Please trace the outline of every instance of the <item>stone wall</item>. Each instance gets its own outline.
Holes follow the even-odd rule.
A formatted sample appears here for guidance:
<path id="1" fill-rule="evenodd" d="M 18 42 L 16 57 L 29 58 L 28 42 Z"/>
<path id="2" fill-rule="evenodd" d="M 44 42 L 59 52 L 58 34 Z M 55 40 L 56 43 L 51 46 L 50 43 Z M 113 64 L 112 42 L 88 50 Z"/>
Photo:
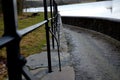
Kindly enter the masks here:
<path id="1" fill-rule="evenodd" d="M 38 7 L 43 6 L 43 0 L 28 0 L 24 1 L 24 7 Z M 58 5 L 71 4 L 75 3 L 88 2 L 92 2 L 97 0 L 54 0 L 56 1 Z M 51 0 L 47 0 L 48 5 L 49 5 L 49 1 Z"/>
<path id="2" fill-rule="evenodd" d="M 59 4 L 68 4 L 75 3 L 88 2 L 95 2 L 97 0 L 54 0 Z"/>
<path id="3" fill-rule="evenodd" d="M 97 31 L 98 32 L 100 32 L 110 36 L 120 41 L 120 21 L 119 20 L 111 19 L 99 18 L 85 17 L 62 17 L 62 22 L 65 24 L 73 25 L 85 28 Z"/>

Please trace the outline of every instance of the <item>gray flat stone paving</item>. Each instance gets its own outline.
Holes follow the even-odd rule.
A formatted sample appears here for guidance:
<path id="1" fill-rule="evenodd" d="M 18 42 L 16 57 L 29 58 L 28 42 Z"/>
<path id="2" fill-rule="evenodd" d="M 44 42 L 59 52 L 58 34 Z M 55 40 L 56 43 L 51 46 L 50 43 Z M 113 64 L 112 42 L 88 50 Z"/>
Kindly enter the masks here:
<path id="1" fill-rule="evenodd" d="M 75 79 L 74 72 L 74 71 L 71 65 L 70 58 L 70 54 L 68 52 L 67 42 L 65 38 L 64 31 L 62 27 L 62 24 L 59 24 L 60 27 L 61 25 L 60 30 L 60 54 L 61 64 L 62 70 L 60 73 L 59 68 L 59 63 L 57 50 L 56 46 L 57 46 L 55 43 L 55 49 L 52 49 L 51 47 L 51 54 L 52 70 L 54 72 L 48 73 L 48 70 L 47 65 L 48 67 L 47 53 L 48 52 L 44 51 L 40 53 L 32 55 L 28 57 L 27 58 L 27 63 L 26 65 L 29 69 L 32 74 L 41 80 L 73 80 Z M 58 21 L 61 23 L 61 20 Z M 52 45 L 51 46 L 52 48 Z"/>
<path id="2" fill-rule="evenodd" d="M 49 74 L 42 78 L 42 80 L 74 80 L 75 78 L 74 71 L 72 67 L 68 66 L 64 67 L 63 67 L 61 72 L 57 71 L 53 72 L 54 73 L 49 73 Z"/>
<path id="3" fill-rule="evenodd" d="M 47 58 L 47 52 L 42 52 L 39 54 L 32 55 L 27 58 L 28 61 L 26 65 L 29 66 L 30 69 L 43 68 L 48 66 L 48 65 L 47 61 L 48 63 Z M 57 66 L 58 64 L 58 56 L 57 52 L 52 52 L 51 54 L 52 62 L 52 66 Z M 69 54 L 67 53 L 61 53 L 60 56 L 61 54 L 61 58 L 62 64 L 65 64 L 65 62 L 69 61 L 68 57 L 69 59 Z"/>

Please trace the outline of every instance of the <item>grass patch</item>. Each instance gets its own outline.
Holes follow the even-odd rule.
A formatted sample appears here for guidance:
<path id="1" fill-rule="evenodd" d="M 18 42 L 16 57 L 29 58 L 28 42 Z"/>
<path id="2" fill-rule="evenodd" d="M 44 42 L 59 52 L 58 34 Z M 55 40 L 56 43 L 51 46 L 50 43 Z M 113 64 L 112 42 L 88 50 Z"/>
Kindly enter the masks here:
<path id="1" fill-rule="evenodd" d="M 46 39 L 45 28 L 46 27 L 42 26 L 41 27 L 30 33 L 24 37 L 22 39 L 20 44 L 21 50 L 21 54 L 25 56 L 26 57 L 32 54 L 39 53 L 43 50 L 42 49 L 46 43 Z M 25 13 L 21 16 L 18 16 L 18 27 L 19 31 L 21 29 L 23 29 L 27 27 L 35 24 L 44 20 L 44 13 L 38 13 L 40 14 L 34 17 L 30 17 L 30 15 L 33 13 Z M 4 24 L 3 26 L 3 20 L 1 16 L 0 18 L 0 35 L 4 34 L 3 33 L 4 27 L 3 29 Z M 5 57 L 6 55 L 5 49 L 0 49 L 0 53 L 3 53 L 1 54 L 0 55 L 0 57 Z"/>
<path id="2" fill-rule="evenodd" d="M 4 35 L 3 34 L 4 29 L 3 18 L 4 17 L 0 16 L 0 36 Z"/>
<path id="3" fill-rule="evenodd" d="M 43 25 L 41 28 L 40 26 L 40 28 L 36 30 L 31 33 L 30 33 L 22 39 L 21 44 L 21 52 L 24 56 L 28 56 L 32 54 L 39 53 L 43 50 L 42 49 L 46 43 L 46 37 L 45 39 L 46 34 L 45 36 L 45 29 Z"/>
<path id="4" fill-rule="evenodd" d="M 21 54 L 25 56 L 26 57 L 32 54 L 39 53 L 43 50 L 42 49 L 46 43 L 46 40 L 45 27 L 43 26 L 30 33 L 24 37 L 23 38 L 21 42 Z M 44 13 L 39 13 L 39 15 L 38 16 L 26 18 L 21 20 L 21 17 L 19 17 L 19 29 L 22 29 L 35 24 L 39 22 L 44 20 Z M 29 15 L 30 17 L 31 13 L 27 13 L 29 14 L 24 14 L 23 18 L 27 15 L 28 16 Z"/>
<path id="5" fill-rule="evenodd" d="M 41 52 L 43 47 L 45 46 L 46 42 L 46 37 L 45 28 L 46 27 L 42 26 L 41 27 L 30 33 L 23 37 L 20 43 L 20 46 L 21 50 L 20 50 L 22 55 L 24 55 L 26 57 L 33 54 L 38 53 L 40 53 Z M 34 17 L 28 17 L 33 13 L 25 13 L 24 15 L 20 16 L 18 16 L 18 30 L 23 29 L 30 26 L 35 24 L 44 20 L 44 13 L 39 13 L 39 15 Z M 5 62 L 2 60 L 7 60 L 5 59 L 6 57 L 6 52 L 5 48 L 1 48 L 3 49 L 0 49 L 0 63 L 1 63 Z M 5 72 L 1 73 L 0 76 L 0 80 L 4 79 L 6 77 L 7 73 L 7 69 L 6 69 L 5 68 L 6 67 L 1 68 L 3 64 L 0 64 L 0 70 L 1 72 L 4 68 L 5 69 L 5 70 Z M 4 35 L 3 34 L 4 29 L 3 25 L 4 26 L 3 22 L 3 18 L 4 17 L 0 16 L 0 36 Z"/>
<path id="6" fill-rule="evenodd" d="M 33 17 L 29 17 L 33 14 L 31 13 L 25 13 L 21 16 L 18 17 L 18 27 L 19 25 L 18 29 L 22 29 L 35 24 L 40 22 L 41 21 L 45 20 L 44 19 L 44 13 L 40 12 L 42 13 L 39 13 L 37 16 Z"/>

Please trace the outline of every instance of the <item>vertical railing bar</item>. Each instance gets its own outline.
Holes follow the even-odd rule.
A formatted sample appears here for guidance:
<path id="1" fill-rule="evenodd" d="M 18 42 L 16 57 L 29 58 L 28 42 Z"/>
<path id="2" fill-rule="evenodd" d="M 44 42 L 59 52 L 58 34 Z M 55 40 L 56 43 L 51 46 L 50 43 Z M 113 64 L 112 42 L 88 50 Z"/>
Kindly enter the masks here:
<path id="1" fill-rule="evenodd" d="M 7 62 L 8 72 L 9 80 L 22 80 L 22 74 L 24 74 L 24 76 L 25 76 L 27 80 L 28 80 L 32 79 L 27 75 L 29 74 L 24 73 L 24 71 L 22 69 L 26 62 L 26 61 L 20 54 L 20 44 L 21 38 L 17 32 L 17 28 L 18 24 L 17 19 L 17 13 L 16 4 L 16 0 L 6 0 L 8 1 L 2 0 L 2 4 L 4 17 L 4 22 L 5 26 L 4 33 L 5 31 L 4 36 L 11 36 L 15 38 L 14 40 L 9 43 L 6 47 L 7 47 Z M 44 1 L 44 16 L 45 20 L 47 20 L 46 24 L 45 22 L 46 34 L 47 49 L 48 63 L 48 72 L 52 72 L 51 58 L 50 45 L 50 33 L 49 35 L 50 27 L 48 25 L 49 20 L 48 19 L 47 1 L 45 0 Z M 51 16 L 51 18 L 53 18 L 53 14 L 55 17 L 57 14 L 57 6 L 54 0 L 54 6 L 51 4 L 53 4 L 52 0 L 50 2 Z M 60 70 L 61 72 L 60 52 L 59 48 L 60 44 L 59 42 L 61 41 L 58 41 L 58 49 L 59 65 Z M 58 21 L 57 16 L 54 21 L 55 27 L 55 28 L 53 28 L 53 32 L 55 33 L 54 29 L 58 29 L 57 28 L 57 19 Z M 51 24 L 52 27 L 54 27 L 53 24 L 53 19 L 52 19 Z M 55 31 L 58 31 L 58 40 L 59 38 L 59 32 L 58 30 Z M 54 12 L 52 9 L 52 8 L 53 6 L 54 8 Z M 7 7 L 6 5 L 7 3 Z M 12 53 L 12 57 L 11 55 Z"/>
<path id="2" fill-rule="evenodd" d="M 51 58 L 50 45 L 50 40 L 49 31 L 48 20 L 48 16 L 47 5 L 47 1 L 45 0 L 43 0 L 44 4 L 44 16 L 45 20 L 47 20 L 46 24 L 45 22 L 46 34 L 46 38 L 47 46 L 47 50 L 48 64 L 48 71 L 49 73 L 52 72 Z"/>
<path id="3" fill-rule="evenodd" d="M 16 0 L 9 0 L 7 1 L 3 0 L 5 1 L 2 0 L 2 6 L 4 17 L 4 36 L 10 36 L 14 37 L 14 41 L 13 39 L 6 47 L 7 55 L 7 59 L 8 75 L 8 79 L 11 80 L 22 80 L 22 69 L 26 62 L 25 58 L 24 57 L 20 55 L 20 42 L 21 38 L 17 32 L 17 28 L 18 24 L 17 19 L 17 10 L 16 5 L 17 7 L 16 2 Z M 7 7 L 6 5 L 7 3 Z M 8 9 L 9 8 L 11 9 Z"/>
<path id="4" fill-rule="evenodd" d="M 55 15 L 55 1 L 53 0 L 53 13 L 54 17 L 53 22 L 54 22 L 53 27 L 54 34 L 56 35 L 56 33 L 55 26 L 56 28 L 55 23 L 55 18 L 56 20 Z"/>
<path id="5" fill-rule="evenodd" d="M 57 45 L 58 50 L 57 48 L 58 54 L 59 66 L 59 71 L 61 71 L 61 63 L 60 54 L 60 50 L 59 46 L 60 48 L 59 42 L 56 36 L 55 34 L 54 36 L 54 34 L 51 29 L 50 32 L 54 37 L 56 41 Z"/>
<path id="6" fill-rule="evenodd" d="M 4 36 L 11 36 L 15 38 L 15 39 L 6 46 L 7 56 L 7 62 L 8 72 L 8 76 L 9 80 L 22 80 L 22 67 L 24 63 L 20 62 L 23 60 L 21 60 L 20 49 L 20 39 L 21 39 L 17 32 L 17 28 L 18 24 L 17 19 L 17 7 L 16 0 L 2 0 L 2 6 L 4 17 Z"/>
<path id="7" fill-rule="evenodd" d="M 53 25 L 53 8 L 52 10 L 53 4 L 53 0 L 50 0 L 50 12 L 52 20 L 51 21 L 51 26 L 52 32 L 54 32 Z M 53 50 L 55 47 L 54 40 L 54 36 L 52 34 L 52 46 Z"/>
<path id="8" fill-rule="evenodd" d="M 57 17 L 56 18 L 56 23 L 58 35 L 58 53 L 59 65 L 59 71 L 61 71 L 61 64 L 60 51 L 60 25 L 58 25 L 58 12 L 57 3 L 55 7 L 57 8 L 55 8 L 56 10 Z"/>
<path id="9" fill-rule="evenodd" d="M 57 5 L 55 1 L 55 13 L 56 19 L 55 17 L 56 21 L 55 19 L 56 23 L 55 21 L 56 29 L 56 33 L 57 31 L 57 16 L 58 18 L 57 14 L 58 16 L 57 11 Z"/>
<path id="10" fill-rule="evenodd" d="M 59 29 L 57 31 L 58 32 L 58 59 L 59 59 L 59 71 L 61 71 L 61 59 L 60 59 L 60 25 L 58 24 L 58 18 L 57 18 L 57 29 Z M 57 16 L 58 17 L 58 16 Z"/>
<path id="11" fill-rule="evenodd" d="M 61 59 L 60 59 L 60 38 L 59 38 L 60 37 L 59 31 L 61 31 L 59 29 L 60 26 L 58 26 L 58 10 L 57 10 L 57 5 L 56 2 L 53 0 L 53 4 L 54 4 L 54 11 L 53 12 L 54 12 L 53 14 L 54 14 L 54 32 L 51 32 L 53 35 L 57 43 L 57 47 L 58 49 L 57 50 L 58 50 L 59 71 L 61 71 Z M 57 35 L 56 34 L 57 33 Z M 57 37 L 56 37 L 57 36 Z"/>

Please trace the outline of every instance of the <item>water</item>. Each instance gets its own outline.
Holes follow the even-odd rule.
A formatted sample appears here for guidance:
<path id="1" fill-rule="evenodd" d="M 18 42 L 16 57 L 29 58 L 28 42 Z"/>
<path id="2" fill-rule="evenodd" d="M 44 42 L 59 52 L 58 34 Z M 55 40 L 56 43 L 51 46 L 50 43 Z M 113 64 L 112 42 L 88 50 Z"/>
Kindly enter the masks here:
<path id="1" fill-rule="evenodd" d="M 95 2 L 91 3 L 77 4 L 66 5 L 58 6 L 59 14 L 60 12 L 61 16 L 86 16 L 99 17 L 114 18 L 120 19 L 120 10 L 119 12 L 120 8 L 118 5 L 117 7 L 117 2 L 120 2 L 120 1 L 116 0 L 112 0 L 114 1 L 107 1 Z M 37 8 L 28 8 L 27 10 L 25 9 L 22 11 L 27 12 L 44 12 L 44 8 L 43 7 L 39 7 Z M 50 11 L 50 9 L 48 6 L 48 11 Z M 114 7 L 113 5 L 114 3 Z"/>

